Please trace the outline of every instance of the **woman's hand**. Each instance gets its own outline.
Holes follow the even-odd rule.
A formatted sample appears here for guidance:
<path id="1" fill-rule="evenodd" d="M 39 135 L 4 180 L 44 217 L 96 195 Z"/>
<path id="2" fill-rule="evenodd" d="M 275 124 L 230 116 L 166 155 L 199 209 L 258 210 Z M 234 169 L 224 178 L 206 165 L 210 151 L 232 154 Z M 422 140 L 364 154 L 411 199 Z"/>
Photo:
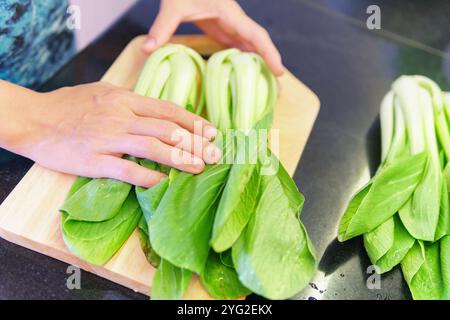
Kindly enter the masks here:
<path id="1" fill-rule="evenodd" d="M 217 134 L 217 130 L 207 121 L 173 104 L 140 96 L 105 83 L 96 83 L 61 89 L 48 93 L 38 93 L 0 81 L 0 96 L 9 97 L 9 101 L 1 100 L 0 113 L 2 125 L 0 129 L 0 146 L 27 157 L 48 168 L 67 173 L 95 178 L 105 177 L 117 179 L 139 186 L 150 187 L 166 177 L 161 173 L 147 169 L 133 162 L 121 158 L 125 154 L 141 158 L 145 158 L 174 167 L 187 172 L 198 173 L 204 169 L 205 163 L 215 163 L 221 158 L 220 151 L 209 141 Z M 198 133 L 199 123 L 202 129 Z"/>
<path id="2" fill-rule="evenodd" d="M 198 26 L 206 33 L 227 46 L 239 48 L 243 50 L 256 52 L 262 56 L 273 73 L 278 76 L 282 74 L 284 70 L 280 54 L 271 39 L 267 31 L 245 14 L 239 5 L 233 0 L 161 0 L 161 5 L 159 13 L 154 23 L 149 32 L 149 37 L 143 48 L 145 52 L 149 53 L 166 43 L 175 32 L 181 22 L 193 22 Z"/>

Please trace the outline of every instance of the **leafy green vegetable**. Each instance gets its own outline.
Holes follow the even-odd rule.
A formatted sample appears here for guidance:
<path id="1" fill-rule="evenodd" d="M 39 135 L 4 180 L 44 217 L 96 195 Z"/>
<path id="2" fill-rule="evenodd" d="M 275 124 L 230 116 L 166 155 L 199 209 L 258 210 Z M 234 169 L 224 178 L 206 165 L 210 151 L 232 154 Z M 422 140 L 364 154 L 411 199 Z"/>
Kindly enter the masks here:
<path id="1" fill-rule="evenodd" d="M 169 179 L 165 179 L 158 184 L 151 188 L 146 189 L 141 187 L 135 187 L 136 195 L 143 214 L 138 225 L 139 229 L 139 236 L 141 247 L 147 259 L 151 265 L 157 268 L 159 266 L 161 259 L 152 247 L 150 241 L 148 225 L 156 209 L 160 202 L 162 197 L 167 189 L 169 184 Z M 146 159 L 142 159 L 138 162 L 143 166 L 149 169 L 167 173 L 171 170 L 165 166 Z"/>
<path id="2" fill-rule="evenodd" d="M 395 214 L 406 202 L 411 196 L 421 179 L 426 161 L 426 155 L 421 153 L 386 165 L 381 169 L 368 185 L 361 190 L 352 200 L 341 220 L 338 233 L 338 237 L 340 241 L 344 241 L 372 230 Z"/>
<path id="3" fill-rule="evenodd" d="M 133 212 L 138 206 L 134 194 L 130 193 L 127 199 L 114 217 L 108 220 L 99 222 L 95 222 L 75 220 L 71 215 L 67 216 L 62 227 L 64 232 L 65 233 L 80 240 L 93 240 L 105 237 L 110 232 L 118 227 L 127 220 L 130 219 L 130 212 Z"/>
<path id="4" fill-rule="evenodd" d="M 138 205 L 131 185 L 111 179 L 94 179 L 82 184 L 79 188 L 68 197 L 62 209 L 64 238 L 69 249 L 78 256 L 89 261 L 97 264 L 106 262 L 127 238 L 140 220 L 141 212 Z M 203 76 L 205 68 L 204 62 L 198 54 L 192 50 L 183 46 L 175 45 L 167 45 L 153 54 L 147 61 L 136 85 L 135 93 L 156 98 L 163 98 L 182 105 L 193 104 L 196 113 L 201 113 L 204 102 L 203 85 L 198 86 L 199 75 Z M 156 210 L 159 200 L 167 187 L 167 180 L 148 190 L 137 188 L 137 194 L 147 220 L 151 219 L 151 214 Z M 141 241 L 151 260 L 156 257 L 149 241 L 144 238 L 148 232 L 141 223 L 140 229 Z M 161 166 L 145 160 L 140 160 L 141 165 L 148 166 L 154 165 L 157 170 L 166 170 Z M 127 157 L 134 162 L 138 159 Z"/>
<path id="5" fill-rule="evenodd" d="M 440 200 L 440 192 L 442 185 L 440 178 L 436 176 L 440 174 L 435 169 L 431 164 L 431 161 L 428 161 L 425 170 L 422 182 L 417 185 L 412 199 L 411 210 L 404 211 L 400 212 L 400 217 L 407 230 L 417 239 L 433 241 L 434 239 L 439 217 L 440 201 L 436 201 L 436 196 Z"/>
<path id="6" fill-rule="evenodd" d="M 220 261 L 221 259 L 222 264 L 231 268 L 234 268 L 234 265 L 232 259 L 232 253 L 231 249 L 224 252 L 219 253 Z"/>
<path id="7" fill-rule="evenodd" d="M 394 127 L 394 121 L 396 120 L 398 121 L 398 118 L 394 116 L 395 111 L 394 108 L 394 95 L 391 90 L 383 99 L 381 103 L 380 111 L 381 127 L 381 132 L 382 140 L 381 138 L 382 148 L 382 155 L 381 157 L 383 162 L 387 158 L 392 145 L 392 141 L 394 136 L 394 129 L 398 130 L 398 123 Z"/>
<path id="8" fill-rule="evenodd" d="M 382 145 L 381 164 L 376 174 L 366 186 L 354 196 L 341 220 L 338 237 L 342 241 L 363 233 L 366 250 L 378 273 L 387 272 L 400 263 L 404 277 L 412 293 L 413 299 L 450 299 L 449 288 L 450 279 L 449 258 L 450 246 L 449 242 L 450 226 L 450 167 L 447 163 L 450 159 L 450 95 L 442 92 L 435 82 L 422 76 L 402 76 L 393 83 L 391 91 L 386 95 L 381 104 L 380 112 Z"/>
<path id="9" fill-rule="evenodd" d="M 149 224 L 150 239 L 153 247 L 158 254 L 176 266 L 201 274 L 210 250 L 209 244 L 217 202 L 222 190 L 229 171 L 229 165 L 218 165 L 214 166 L 207 166 L 202 174 L 196 175 L 180 172 L 170 184 Z M 192 195 L 195 190 L 195 196 Z"/>
<path id="10" fill-rule="evenodd" d="M 293 296 L 306 286 L 316 270 L 316 258 L 315 253 L 304 227 L 300 221 L 298 215 L 302 208 L 305 199 L 298 191 L 295 185 L 281 164 L 275 164 L 276 158 L 272 157 L 272 165 L 279 165 L 278 175 L 261 176 L 261 182 L 260 199 L 255 213 L 251 218 L 246 228 L 232 249 L 233 261 L 242 283 L 254 292 L 270 299 L 285 299 Z"/>
<path id="11" fill-rule="evenodd" d="M 443 288 L 442 299 L 450 300 L 450 236 L 444 236 L 440 241 L 440 252 L 441 268 L 443 284 Z"/>
<path id="12" fill-rule="evenodd" d="M 248 222 L 257 205 L 260 179 L 260 173 L 256 163 L 257 157 L 257 150 L 255 143 L 249 151 L 250 145 L 248 137 L 244 137 L 243 143 L 236 143 L 236 148 L 235 163 L 231 168 L 226 185 L 220 200 L 215 217 L 211 241 L 211 245 L 216 252 L 222 252 L 231 248 L 238 238 Z M 238 159 L 245 159 L 245 155 L 255 160 L 255 164 L 249 163 L 248 161 L 241 164 Z"/>
<path id="13" fill-rule="evenodd" d="M 303 197 L 290 177 L 275 157 L 271 156 L 269 166 L 275 175 L 263 175 L 262 158 L 258 155 L 267 150 L 258 142 L 253 149 L 246 150 L 242 143 L 237 143 L 237 152 L 217 209 L 211 241 L 211 245 L 216 252 L 225 252 L 231 247 L 234 265 L 241 281 L 246 287 L 267 298 L 289 298 L 304 287 L 315 272 L 316 264 L 315 254 L 302 224 L 297 218 L 303 204 Z M 268 129 L 272 126 L 273 110 L 277 98 L 276 80 L 258 55 L 241 53 L 238 49 L 229 49 L 213 55 L 209 60 L 206 72 L 206 105 L 209 119 L 223 132 L 230 128 L 240 130 L 245 134 L 250 133 L 250 129 Z M 258 162 L 240 162 L 235 160 L 243 154 L 255 159 L 259 158 Z M 226 253 L 221 258 L 225 265 L 230 266 Z"/>
<path id="14" fill-rule="evenodd" d="M 150 239 L 148 231 L 148 227 L 147 222 L 144 216 L 141 216 L 141 218 L 138 224 L 139 232 L 139 238 L 141 247 L 147 259 L 147 260 L 153 267 L 158 268 L 158 267 L 160 263 L 161 259 L 156 253 L 151 246 Z"/>
<path id="15" fill-rule="evenodd" d="M 449 197 L 450 179 L 450 165 L 447 165 L 444 170 L 443 175 L 444 179 L 443 180 L 441 194 L 441 202 L 439 219 L 438 224 L 436 230 L 435 239 L 436 241 L 440 239 L 444 236 L 450 234 L 450 201 Z"/>
<path id="16" fill-rule="evenodd" d="M 372 231 L 364 234 L 364 242 L 365 248 L 368 254 L 371 261 L 375 266 L 377 263 L 389 250 L 393 246 L 394 242 L 394 236 L 395 222 L 394 217 L 391 217 Z M 383 270 L 377 270 L 378 273 L 383 273 Z"/>
<path id="17" fill-rule="evenodd" d="M 100 265 L 106 263 L 120 248 L 132 233 L 140 219 L 141 211 L 134 194 L 131 190 L 132 186 L 123 182 L 111 179 L 90 179 L 78 177 L 73 185 L 61 210 L 62 216 L 62 234 L 66 245 L 71 252 L 90 263 Z M 126 157 L 133 162 L 136 158 Z"/>
<path id="18" fill-rule="evenodd" d="M 75 181 L 71 187 L 67 195 L 67 198 L 69 198 L 73 195 L 80 189 L 85 185 L 91 181 L 92 179 L 84 177 L 77 177 Z"/>
<path id="19" fill-rule="evenodd" d="M 211 252 L 206 263 L 205 268 L 201 276 L 201 282 L 213 298 L 218 299 L 235 299 L 249 295 L 251 291 L 243 286 L 239 280 L 238 276 L 233 266 L 230 266 L 223 263 L 218 253 Z"/>
<path id="20" fill-rule="evenodd" d="M 251 145 L 251 138 L 246 135 L 251 128 L 268 129 L 272 126 L 272 116 L 277 96 L 277 86 L 275 78 L 260 56 L 249 53 L 244 53 L 236 49 L 229 49 L 217 53 L 211 56 L 207 64 L 205 85 L 206 89 L 207 112 L 209 120 L 225 134 L 229 133 L 231 128 L 236 136 L 235 145 L 236 151 L 232 153 L 233 164 L 217 211 L 211 243 L 215 251 L 223 251 L 231 247 L 248 221 L 251 214 L 254 210 L 259 179 L 255 170 L 259 143 Z M 238 161 L 244 158 L 248 155 L 245 161 Z"/>
<path id="21" fill-rule="evenodd" d="M 208 62 L 206 73 L 206 91 L 207 111 L 209 120 L 223 132 L 229 128 L 239 129 L 245 132 L 255 127 L 259 121 L 269 115 L 266 119 L 270 119 L 277 99 L 277 87 L 276 80 L 265 64 L 261 57 L 255 54 L 249 53 L 243 53 L 236 49 L 229 49 L 217 53 L 211 56 Z M 271 120 L 270 123 L 266 123 L 264 128 L 268 129 L 271 125 Z"/>
<path id="22" fill-rule="evenodd" d="M 389 271 L 401 262 L 406 254 L 414 244 L 415 240 L 406 230 L 397 215 L 395 215 L 369 233 L 364 234 L 364 244 L 367 252 L 378 273 L 381 274 Z"/>
<path id="23" fill-rule="evenodd" d="M 157 270 L 154 275 L 152 288 L 151 295 L 152 300 L 181 300 L 188 287 L 191 279 L 192 273 L 187 270 L 178 268 L 165 260 L 161 260 L 161 262 Z"/>
<path id="24" fill-rule="evenodd" d="M 440 146 L 444 152 L 448 161 L 450 158 L 450 134 L 449 129 L 446 122 L 445 113 L 445 109 L 446 93 L 441 92 L 439 86 L 433 81 L 423 76 L 413 76 L 418 83 L 423 89 L 427 90 L 431 98 L 432 107 L 434 111 L 435 124 L 436 134 L 438 137 L 440 142 Z"/>
<path id="25" fill-rule="evenodd" d="M 147 60 L 136 85 L 135 92 L 146 96 L 170 101 L 186 108 L 190 111 L 198 114 L 202 112 L 204 101 L 203 85 L 200 83 L 203 77 L 205 69 L 205 63 L 199 55 L 191 49 L 178 45 L 166 45 L 151 55 Z M 144 214 L 145 220 L 141 220 L 140 233 L 141 245 L 147 257 L 151 264 L 158 267 L 153 280 L 152 293 L 152 299 L 181 299 L 188 285 L 191 277 L 191 272 L 173 265 L 169 261 L 160 258 L 155 249 L 152 240 L 151 229 L 148 225 L 152 223 L 153 217 L 156 213 L 165 194 L 172 191 L 169 187 L 178 175 L 177 170 L 168 168 L 148 160 L 141 160 L 140 164 L 150 169 L 159 171 L 169 174 L 169 179 L 165 179 L 157 185 L 148 189 L 136 187 L 136 194 Z"/>
<path id="26" fill-rule="evenodd" d="M 140 187 L 136 187 L 136 195 L 147 222 L 148 224 L 156 211 L 161 200 L 169 186 L 169 179 L 165 179 L 155 186 L 151 188 L 147 189 Z"/>
<path id="27" fill-rule="evenodd" d="M 131 193 L 116 215 L 109 220 L 101 222 L 90 222 L 82 220 L 75 220 L 66 211 L 62 211 L 62 230 L 63 238 L 69 250 L 81 258 L 93 264 L 101 265 L 108 261 L 120 248 L 135 228 L 141 213 L 138 204 Z M 79 190 L 89 190 L 84 188 L 95 180 L 82 177 L 78 177 L 72 186 L 67 196 L 69 200 L 73 195 L 80 194 Z"/>
<path id="28" fill-rule="evenodd" d="M 153 53 L 147 60 L 141 72 L 134 90 L 137 94 L 153 98 L 167 100 L 184 107 L 191 105 L 196 114 L 201 114 L 203 109 L 204 101 L 204 86 L 198 82 L 202 81 L 205 71 L 205 63 L 199 54 L 191 49 L 181 45 L 171 44 L 167 44 Z"/>
<path id="29" fill-rule="evenodd" d="M 414 192 L 412 199 L 412 205 L 411 210 L 405 211 L 406 215 L 399 214 L 402 221 L 409 233 L 417 239 L 433 241 L 434 239 L 439 217 L 439 212 L 441 197 L 440 193 L 442 186 L 442 179 L 436 135 L 434 127 L 434 113 L 432 99 L 429 93 L 425 89 L 420 86 L 424 81 L 417 81 L 417 78 L 402 76 L 392 84 L 394 92 L 400 101 L 401 106 L 405 116 L 409 139 L 411 153 L 414 154 L 426 151 L 428 160 L 423 178 Z"/>
<path id="30" fill-rule="evenodd" d="M 112 179 L 93 179 L 84 185 L 76 192 L 72 196 L 68 197 L 61 210 L 62 211 L 67 213 L 74 219 L 82 221 L 103 221 L 111 219 L 117 214 L 128 195 L 131 189 L 131 185 Z"/>
<path id="31" fill-rule="evenodd" d="M 167 189 L 169 184 L 169 179 L 165 179 L 155 186 L 151 188 L 147 189 L 140 187 L 136 187 L 136 195 L 143 214 L 140 220 L 139 227 L 139 233 L 141 246 L 148 260 L 154 267 L 158 267 L 161 259 L 157 254 L 153 248 L 150 242 L 150 237 L 148 228 L 148 224 L 150 221 L 160 202 L 162 197 Z M 156 165 L 154 169 L 156 171 Z"/>
<path id="32" fill-rule="evenodd" d="M 216 214 L 211 242 L 213 249 L 217 252 L 222 252 L 228 250 L 236 241 L 247 224 L 257 204 L 260 178 L 258 168 L 254 165 L 234 165 L 232 168 L 218 208 Z"/>
<path id="33" fill-rule="evenodd" d="M 316 258 L 314 250 L 299 216 L 304 200 L 292 179 L 267 147 L 267 136 L 257 137 L 256 144 L 251 144 L 253 137 L 251 129 L 270 129 L 277 95 L 276 80 L 260 56 L 235 49 L 226 50 L 212 56 L 207 67 L 201 57 L 193 50 L 180 45 L 166 45 L 152 54 L 146 61 L 135 88 L 137 94 L 173 102 L 197 114 L 202 114 L 205 92 L 209 119 L 225 134 L 232 128 L 237 135 L 225 140 L 219 135 L 215 141 L 223 150 L 223 158 L 231 161 L 207 166 L 201 174 L 195 175 L 184 173 L 145 159 L 130 159 L 150 169 L 166 173 L 170 177 L 149 189 L 131 186 L 111 179 L 77 179 L 62 210 L 63 221 L 62 230 L 67 245 L 72 252 L 92 263 L 103 264 L 116 252 L 137 226 L 139 230 L 141 246 L 149 262 L 158 268 L 153 278 L 152 299 L 181 299 L 186 291 L 193 272 L 199 274 L 203 285 L 214 298 L 231 299 L 248 295 L 252 290 L 268 298 L 289 298 L 306 286 L 316 269 Z M 268 164 L 263 156 L 269 153 Z M 267 176 L 266 166 L 273 174 Z"/>
<path id="34" fill-rule="evenodd" d="M 442 299 L 444 292 L 444 285 L 441 275 L 439 242 L 430 244 L 417 241 L 405 257 L 401 264 L 403 273 L 408 284 L 414 299 L 426 300 L 431 299 Z"/>
<path id="35" fill-rule="evenodd" d="M 78 221 L 74 220 L 67 213 L 63 213 L 62 220 L 62 228 L 63 238 L 69 250 L 82 259 L 92 264 L 101 265 L 107 262 L 121 247 L 131 234 L 136 227 L 142 214 L 134 194 L 130 193 L 127 199 L 119 210 L 118 214 L 113 218 L 104 222 L 96 222 Z"/>

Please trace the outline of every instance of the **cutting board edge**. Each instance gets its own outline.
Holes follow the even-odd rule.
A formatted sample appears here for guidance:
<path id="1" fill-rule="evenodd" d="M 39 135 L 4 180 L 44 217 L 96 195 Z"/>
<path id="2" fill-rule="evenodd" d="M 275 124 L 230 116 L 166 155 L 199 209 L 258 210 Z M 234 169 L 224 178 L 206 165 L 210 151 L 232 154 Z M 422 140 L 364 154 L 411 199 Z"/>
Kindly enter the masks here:
<path id="1" fill-rule="evenodd" d="M 94 275 L 99 276 L 109 281 L 111 281 L 136 292 L 149 296 L 150 294 L 149 286 L 131 278 L 125 276 L 106 268 L 103 266 L 98 266 L 90 264 L 80 259 L 73 255 L 68 251 L 58 249 L 29 238 L 25 238 L 22 236 L 12 232 L 0 226 L 0 238 L 1 238 L 9 242 L 45 256 L 79 268 Z"/>

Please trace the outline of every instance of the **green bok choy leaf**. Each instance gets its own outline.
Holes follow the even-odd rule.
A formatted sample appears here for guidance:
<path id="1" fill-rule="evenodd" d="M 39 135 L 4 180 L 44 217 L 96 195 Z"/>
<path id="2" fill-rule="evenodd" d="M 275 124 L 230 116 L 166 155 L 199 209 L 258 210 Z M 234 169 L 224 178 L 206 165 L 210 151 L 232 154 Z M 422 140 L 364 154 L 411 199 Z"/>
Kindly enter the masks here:
<path id="1" fill-rule="evenodd" d="M 121 247 L 135 228 L 142 214 L 137 201 L 133 193 L 129 193 L 126 199 L 118 210 L 115 216 L 108 220 L 102 221 L 93 221 L 79 220 L 75 219 L 65 211 L 62 211 L 62 230 L 63 238 L 69 250 L 82 259 L 97 265 L 102 265 L 108 261 Z M 79 177 L 75 182 L 68 194 L 68 200 L 72 196 L 76 194 L 95 180 Z"/>
<path id="2" fill-rule="evenodd" d="M 246 287 L 258 294 L 270 299 L 283 299 L 290 298 L 306 286 L 316 271 L 316 254 L 305 228 L 299 219 L 299 213 L 302 209 L 304 201 L 303 195 L 299 193 L 295 184 L 292 179 L 275 157 L 271 157 L 272 165 L 279 167 L 277 175 L 261 175 L 261 182 L 259 200 L 256 210 L 242 234 L 232 249 L 233 261 L 241 281 Z"/>
<path id="3" fill-rule="evenodd" d="M 202 285 L 203 285 L 213 298 L 222 300 L 227 299 L 235 299 L 249 295 L 251 291 L 243 286 L 240 281 L 237 273 L 232 264 L 225 264 L 218 253 L 211 252 L 209 256 L 204 269 L 200 277 Z"/>

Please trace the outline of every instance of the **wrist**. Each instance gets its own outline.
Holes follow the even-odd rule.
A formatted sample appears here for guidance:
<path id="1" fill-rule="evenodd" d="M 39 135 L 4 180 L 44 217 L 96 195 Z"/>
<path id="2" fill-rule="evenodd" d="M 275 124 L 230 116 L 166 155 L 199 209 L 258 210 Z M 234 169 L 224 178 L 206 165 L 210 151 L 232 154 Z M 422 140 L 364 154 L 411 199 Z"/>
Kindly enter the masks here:
<path id="1" fill-rule="evenodd" d="M 0 147 L 28 157 L 28 149 L 33 145 L 34 141 L 38 136 L 40 124 L 39 123 L 39 111 L 43 94 L 0 80 Z"/>

